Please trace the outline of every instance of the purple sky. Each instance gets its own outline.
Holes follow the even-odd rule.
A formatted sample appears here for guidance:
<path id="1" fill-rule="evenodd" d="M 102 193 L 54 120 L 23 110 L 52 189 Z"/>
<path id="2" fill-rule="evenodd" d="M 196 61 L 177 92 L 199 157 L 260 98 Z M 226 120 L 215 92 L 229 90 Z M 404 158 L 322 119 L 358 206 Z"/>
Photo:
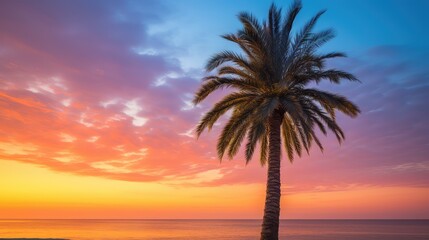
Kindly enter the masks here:
<path id="1" fill-rule="evenodd" d="M 250 11 L 263 18 L 269 6 L 268 2 L 228 1 L 17 1 L 0 2 L 0 160 L 30 163 L 56 171 L 137 182 L 165 181 L 176 179 L 190 185 L 213 186 L 265 182 L 265 171 L 255 158 L 247 167 L 241 152 L 233 161 L 220 163 L 215 157 L 215 143 L 224 118 L 212 132 L 203 134 L 198 142 L 191 131 L 201 116 L 221 96 L 222 91 L 195 108 L 190 102 L 205 73 L 202 67 L 211 55 L 222 49 L 238 50 L 233 45 L 220 38 L 220 34 L 234 32 L 240 27 L 235 15 L 242 10 Z M 360 106 L 362 113 L 357 119 L 339 117 L 338 121 L 346 132 L 346 142 L 339 146 L 332 135 L 322 139 L 326 150 L 322 153 L 315 149 L 307 156 L 297 159 L 292 165 L 284 161 L 283 181 L 289 183 L 286 191 L 295 192 L 339 190 L 355 186 L 412 187 L 429 188 L 429 107 L 429 94 L 428 33 L 423 31 L 429 17 L 421 9 L 428 8 L 428 2 L 416 1 L 412 7 L 404 1 L 336 1 L 316 2 L 304 1 L 304 9 L 299 24 L 320 9 L 327 8 L 329 12 L 320 19 L 320 27 L 330 26 L 337 30 L 338 37 L 321 50 L 335 50 L 347 52 L 349 57 L 329 64 L 354 73 L 362 82 L 337 85 L 320 84 L 321 88 L 347 96 Z M 208 176 L 200 181 L 192 181 L 202 176 Z"/>

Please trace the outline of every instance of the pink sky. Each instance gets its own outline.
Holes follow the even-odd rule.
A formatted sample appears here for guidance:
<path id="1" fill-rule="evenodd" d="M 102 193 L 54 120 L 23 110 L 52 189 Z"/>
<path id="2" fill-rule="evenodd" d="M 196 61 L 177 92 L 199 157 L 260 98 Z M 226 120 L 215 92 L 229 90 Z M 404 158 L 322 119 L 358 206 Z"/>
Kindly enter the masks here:
<path id="1" fill-rule="evenodd" d="M 160 183 L 165 185 L 195 188 L 221 188 L 225 186 L 248 186 L 265 182 L 265 172 L 256 159 L 246 166 L 242 153 L 231 161 L 226 160 L 220 164 L 215 155 L 215 143 L 225 118 L 209 133 L 205 133 L 197 140 L 192 131 L 201 115 L 221 96 L 222 92 L 195 108 L 190 102 L 204 73 L 197 62 L 194 67 L 184 66 L 183 57 L 187 47 L 175 44 L 171 38 L 173 30 L 156 30 L 172 19 L 157 13 L 164 11 L 165 6 L 152 1 L 150 10 L 126 5 L 117 6 L 112 3 L 103 5 L 67 2 L 62 4 L 27 4 L 11 1 L 0 8 L 0 122 L 0 161 L 14 161 L 42 167 L 54 172 L 145 184 Z M 348 83 L 338 86 L 320 85 L 325 89 L 347 95 L 361 107 L 362 113 L 357 119 L 338 118 L 346 134 L 346 141 L 340 147 L 333 136 L 322 137 L 326 152 L 314 151 L 291 164 L 283 160 L 283 193 L 288 194 L 317 194 L 322 198 L 330 198 L 319 194 L 355 190 L 364 192 L 373 189 L 392 189 L 385 196 L 410 194 L 410 200 L 402 200 L 401 204 L 418 203 L 404 208 L 401 213 L 393 214 L 388 206 L 376 205 L 384 209 L 376 214 L 354 212 L 351 204 L 344 207 L 343 217 L 408 217 L 429 218 L 429 208 L 420 202 L 422 195 L 428 199 L 429 171 L 428 91 L 427 78 L 429 73 L 427 69 L 413 63 L 419 60 L 401 48 L 392 46 L 377 46 L 353 55 L 346 60 L 332 63 L 357 75 L 362 84 Z M 322 214 L 305 212 L 292 217 L 327 217 Z M 206 58 L 219 49 L 207 47 Z M 375 199 L 374 192 L 365 192 Z M 215 33 L 212 38 L 222 41 Z M 393 199 L 380 199 L 380 203 Z M 247 215 L 241 212 L 238 217 Z"/>

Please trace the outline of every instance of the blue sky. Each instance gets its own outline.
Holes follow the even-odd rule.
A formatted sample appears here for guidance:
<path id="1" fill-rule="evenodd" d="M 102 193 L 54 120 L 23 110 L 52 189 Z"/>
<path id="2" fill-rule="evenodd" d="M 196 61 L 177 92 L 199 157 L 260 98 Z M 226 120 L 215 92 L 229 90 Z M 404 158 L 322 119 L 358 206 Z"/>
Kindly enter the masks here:
<path id="1" fill-rule="evenodd" d="M 271 1 L 182 0 L 109 1 L 3 0 L 0 4 L 0 164 L 12 163 L 44 168 L 59 174 L 71 174 L 85 178 L 81 175 L 145 184 L 154 183 L 171 186 L 172 182 L 187 187 L 214 187 L 213 197 L 226 185 L 239 188 L 265 182 L 265 171 L 256 160 L 246 166 L 241 151 L 233 161 L 220 163 L 216 158 L 216 140 L 222 124 L 216 125 L 212 132 L 203 134 L 197 141 L 192 131 L 202 114 L 209 109 L 222 94 L 218 94 L 196 107 L 191 104 L 192 96 L 201 83 L 206 61 L 216 52 L 227 49 L 238 50 L 233 44 L 222 39 L 220 35 L 237 31 L 241 26 L 236 16 L 241 10 L 251 12 L 261 20 L 266 17 Z M 346 133 L 346 140 L 340 147 L 332 135 L 322 139 L 326 150 L 322 153 L 314 151 L 291 164 L 283 164 L 287 194 L 351 191 L 357 196 L 362 188 L 376 192 L 389 188 L 394 196 L 414 194 L 412 198 L 403 198 L 398 211 L 392 212 L 390 206 L 384 207 L 386 200 L 373 195 L 372 199 L 362 199 L 361 211 L 357 212 L 355 205 L 350 203 L 343 215 L 331 216 L 332 208 L 320 208 L 324 213 L 312 217 L 391 217 L 428 218 L 427 193 L 429 186 L 429 129 L 427 125 L 429 96 L 429 34 L 427 30 L 429 1 L 357 1 L 347 0 L 317 1 L 303 0 L 303 7 L 295 26 L 299 27 L 319 10 L 328 9 L 318 22 L 317 29 L 332 28 L 337 32 L 337 37 L 322 47 L 321 51 L 342 51 L 348 54 L 348 58 L 332 61 L 330 65 L 355 74 L 363 83 L 319 84 L 322 88 L 347 96 L 359 105 L 363 113 L 356 119 L 347 119 L 339 115 L 338 120 Z M 7 181 L 28 179 L 15 170 Z M 287 9 L 292 1 L 276 1 L 283 9 Z M 236 217 L 256 217 L 240 213 Z M 291 217 L 310 217 L 298 214 Z"/>
<path id="2" fill-rule="evenodd" d="M 334 28 L 338 36 L 324 47 L 328 50 L 335 49 L 357 55 L 371 48 L 383 46 L 390 46 L 403 48 L 416 53 L 427 53 L 429 49 L 429 31 L 426 31 L 426 24 L 429 20 L 427 12 L 429 8 L 429 1 L 406 1 L 402 0 L 390 1 L 377 0 L 373 1 L 355 1 L 351 0 L 345 1 L 338 0 L 318 1 L 303 0 L 303 9 L 298 17 L 297 26 L 301 25 L 312 16 L 320 10 L 327 9 L 327 11 L 319 21 L 318 28 Z M 163 30 L 170 29 L 173 33 L 173 39 L 179 46 L 186 45 L 189 52 L 184 62 L 190 62 L 189 58 L 194 59 L 193 63 L 188 63 L 184 65 L 203 66 L 197 61 L 202 61 L 207 54 L 225 48 L 230 48 L 234 46 L 217 37 L 222 34 L 236 31 L 241 26 L 236 16 L 240 11 L 249 11 L 260 19 L 265 18 L 271 2 L 267 1 L 247 1 L 243 0 L 231 1 L 199 1 L 187 0 L 185 1 L 163 1 L 169 10 L 167 11 L 168 19 L 164 25 L 169 26 Z M 291 1 L 275 1 L 276 4 L 287 10 Z"/>

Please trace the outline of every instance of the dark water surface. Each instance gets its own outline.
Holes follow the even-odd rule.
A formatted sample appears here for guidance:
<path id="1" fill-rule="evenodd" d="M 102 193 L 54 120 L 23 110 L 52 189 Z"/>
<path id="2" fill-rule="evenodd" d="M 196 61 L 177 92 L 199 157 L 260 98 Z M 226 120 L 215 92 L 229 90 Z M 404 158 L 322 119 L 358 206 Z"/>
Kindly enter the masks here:
<path id="1" fill-rule="evenodd" d="M 112 240 L 116 239 L 131 240 L 170 240 L 177 239 L 182 240 L 189 239 L 200 240 L 204 239 L 223 240 L 244 240 L 259 239 L 261 220 L 0 220 L 0 238 L 65 238 L 73 240 Z M 291 240 L 429 240 L 429 220 L 281 220 L 280 227 L 280 239 Z"/>

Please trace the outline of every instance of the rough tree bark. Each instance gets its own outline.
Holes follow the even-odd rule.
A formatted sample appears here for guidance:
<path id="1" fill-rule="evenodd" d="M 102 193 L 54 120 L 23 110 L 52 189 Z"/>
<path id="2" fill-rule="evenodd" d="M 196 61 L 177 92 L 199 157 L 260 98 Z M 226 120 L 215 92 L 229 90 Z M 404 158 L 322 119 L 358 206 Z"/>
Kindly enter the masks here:
<path id="1" fill-rule="evenodd" d="M 270 119 L 269 126 L 269 145 L 268 168 L 267 180 L 266 195 L 264 214 L 261 235 L 261 240 L 278 240 L 279 221 L 280 211 L 281 184 L 280 175 L 281 140 L 280 129 L 281 123 L 283 119 L 283 115 L 282 111 L 278 110 L 273 113 Z"/>

